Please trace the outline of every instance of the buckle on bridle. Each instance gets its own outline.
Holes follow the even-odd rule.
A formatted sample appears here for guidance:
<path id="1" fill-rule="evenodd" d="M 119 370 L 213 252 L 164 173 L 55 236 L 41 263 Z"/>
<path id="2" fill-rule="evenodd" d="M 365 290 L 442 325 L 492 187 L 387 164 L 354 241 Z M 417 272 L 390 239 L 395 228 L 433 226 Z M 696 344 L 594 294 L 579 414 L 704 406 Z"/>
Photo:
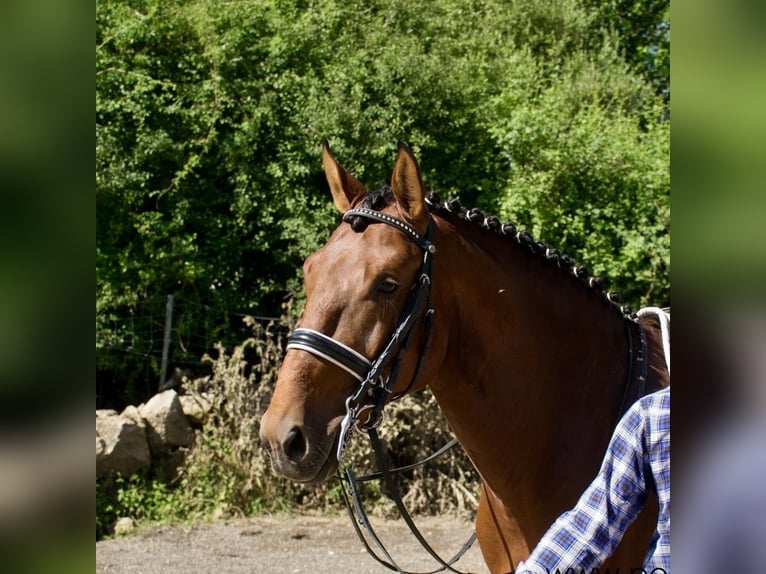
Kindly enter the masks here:
<path id="1" fill-rule="evenodd" d="M 358 390 L 347 398 L 345 403 L 346 413 L 340 424 L 339 436 L 336 456 L 340 464 L 344 462 L 343 453 L 348 445 L 349 434 L 352 429 L 365 436 L 370 430 L 379 428 L 383 420 L 383 410 L 379 401 L 375 400 L 375 391 L 386 392 L 386 388 L 381 380 L 378 385 L 371 386 L 367 379 Z M 370 403 L 360 404 L 359 400 L 364 394 L 374 400 Z M 362 422 L 362 414 L 369 411 L 369 416 Z"/>

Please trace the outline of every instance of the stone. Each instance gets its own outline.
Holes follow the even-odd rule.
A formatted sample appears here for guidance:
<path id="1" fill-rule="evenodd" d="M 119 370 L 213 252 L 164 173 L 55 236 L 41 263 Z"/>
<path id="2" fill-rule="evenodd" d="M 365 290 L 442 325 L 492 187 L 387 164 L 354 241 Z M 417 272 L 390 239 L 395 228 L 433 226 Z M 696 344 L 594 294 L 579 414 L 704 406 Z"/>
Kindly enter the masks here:
<path id="1" fill-rule="evenodd" d="M 129 404 L 120 414 L 120 416 L 132 421 L 143 428 L 146 424 L 140 413 L 139 409 L 135 406 Z"/>
<path id="2" fill-rule="evenodd" d="M 113 473 L 118 473 L 128 477 L 151 465 L 151 457 L 145 430 L 142 426 L 127 418 L 121 416 L 114 411 L 108 414 L 103 412 L 100 415 L 97 410 L 96 425 L 96 471 L 97 477 L 103 477 Z"/>
<path id="3" fill-rule="evenodd" d="M 140 414 L 146 424 L 146 433 L 149 443 L 149 447 L 153 454 L 158 455 L 177 447 L 188 446 L 193 442 L 193 431 L 182 409 L 177 393 L 173 389 L 156 394 L 139 409 Z"/>
<path id="4" fill-rule="evenodd" d="M 212 408 L 212 403 L 207 393 L 202 394 L 188 395 L 182 395 L 178 397 L 183 411 L 192 424 L 200 426 L 206 421 Z"/>
<path id="5" fill-rule="evenodd" d="M 136 526 L 135 522 L 132 518 L 128 517 L 120 517 L 116 522 L 114 528 L 114 534 L 117 536 L 122 536 L 127 535 L 131 533 L 135 530 Z"/>

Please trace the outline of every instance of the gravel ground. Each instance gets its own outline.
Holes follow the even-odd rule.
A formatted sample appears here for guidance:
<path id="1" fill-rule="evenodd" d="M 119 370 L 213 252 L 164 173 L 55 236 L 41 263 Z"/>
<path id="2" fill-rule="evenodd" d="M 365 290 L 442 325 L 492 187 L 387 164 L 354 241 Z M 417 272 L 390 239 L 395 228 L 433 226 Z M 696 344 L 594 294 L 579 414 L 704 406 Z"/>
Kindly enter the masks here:
<path id="1" fill-rule="evenodd" d="M 157 526 L 140 530 L 130 536 L 96 542 L 96 574 L 235 574 L 244 573 L 267 574 L 322 573 L 374 574 L 392 572 L 368 555 L 358 538 L 348 516 L 264 517 L 232 520 L 188 526 Z M 406 570 L 424 572 L 435 570 L 437 565 L 424 549 L 420 547 L 403 520 L 373 519 L 373 526 L 393 558 Z M 463 544 L 473 530 L 473 523 L 455 518 L 422 517 L 414 520 L 426 540 L 445 559 L 450 558 Z M 455 566 L 463 572 L 487 573 L 477 544 L 472 547 Z"/>

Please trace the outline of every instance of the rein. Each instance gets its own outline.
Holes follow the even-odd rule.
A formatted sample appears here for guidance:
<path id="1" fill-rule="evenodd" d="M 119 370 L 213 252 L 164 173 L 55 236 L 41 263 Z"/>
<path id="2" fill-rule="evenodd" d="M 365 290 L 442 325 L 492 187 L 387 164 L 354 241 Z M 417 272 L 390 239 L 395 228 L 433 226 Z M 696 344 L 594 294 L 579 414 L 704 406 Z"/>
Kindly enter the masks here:
<path id="1" fill-rule="evenodd" d="M 385 455 L 376 429 L 372 428 L 367 431 L 372 445 L 381 468 L 380 472 L 356 478 L 351 465 L 344 469 L 345 476 L 341 475 L 341 483 L 346 482 L 351 493 L 350 498 L 345 488 L 341 489 L 344 501 L 358 537 L 372 557 L 384 566 L 401 574 L 434 574 L 446 570 L 458 574 L 464 574 L 452 567 L 471 547 L 476 539 L 476 532 L 472 533 L 463 545 L 451 559 L 446 561 L 430 546 L 418 529 L 402 501 L 397 484 L 393 479 L 394 474 L 422 465 L 439 456 L 458 443 L 456 439 L 450 441 L 433 454 L 418 463 L 390 470 L 385 462 Z M 383 478 L 402 517 L 419 543 L 441 567 L 431 571 L 419 573 L 403 570 L 393 559 L 375 532 L 361 503 L 357 483 Z M 374 543 L 380 550 L 384 557 L 378 555 L 367 540 L 360 526 L 363 526 Z"/>
<path id="2" fill-rule="evenodd" d="M 346 465 L 340 476 L 342 485 L 347 483 L 350 495 L 342 488 L 343 498 L 357 534 L 370 555 L 387 568 L 403 574 L 409 574 L 397 565 L 375 532 L 362 505 L 357 483 L 383 478 L 402 517 L 420 544 L 442 567 L 424 574 L 433 574 L 445 570 L 460 573 L 451 567 L 471 547 L 476 537 L 475 531 L 453 558 L 446 562 L 434 551 L 421 534 L 404 505 L 393 475 L 426 463 L 442 454 L 458 442 L 455 438 L 426 459 L 415 464 L 389 470 L 377 430 L 383 416 L 383 409 L 388 400 L 396 400 L 407 394 L 415 383 L 430 345 L 434 311 L 431 307 L 431 283 L 432 261 L 437 249 L 431 240 L 432 223 L 430 219 L 425 235 L 420 235 L 413 227 L 401 220 L 368 208 L 355 208 L 343 214 L 343 221 L 349 222 L 357 216 L 389 225 L 401 231 L 423 250 L 423 259 L 420 270 L 411 288 L 408 300 L 387 343 L 376 359 L 370 360 L 348 346 L 316 330 L 304 328 L 296 328 L 289 338 L 286 349 L 301 349 L 329 361 L 352 375 L 361 384 L 346 400 L 346 414 L 341 422 L 337 450 L 337 459 L 342 465 L 351 428 L 367 433 L 381 468 L 380 472 L 357 478 L 351 465 Z M 413 376 L 405 389 L 391 397 L 397 379 L 402 357 L 407 349 L 414 326 L 424 317 L 425 338 Z M 360 527 L 364 528 L 385 557 L 380 557 L 368 543 Z M 389 375 L 384 379 L 383 372 L 390 364 Z"/>
<path id="3" fill-rule="evenodd" d="M 633 402 L 628 400 L 632 381 L 636 378 L 636 400 L 644 396 L 645 393 L 648 368 L 647 340 L 645 331 L 637 321 L 630 320 L 626 320 L 625 324 L 628 342 L 628 373 L 621 403 L 617 415 L 618 422 Z M 637 350 L 634 339 L 634 328 L 638 329 L 640 346 Z"/>

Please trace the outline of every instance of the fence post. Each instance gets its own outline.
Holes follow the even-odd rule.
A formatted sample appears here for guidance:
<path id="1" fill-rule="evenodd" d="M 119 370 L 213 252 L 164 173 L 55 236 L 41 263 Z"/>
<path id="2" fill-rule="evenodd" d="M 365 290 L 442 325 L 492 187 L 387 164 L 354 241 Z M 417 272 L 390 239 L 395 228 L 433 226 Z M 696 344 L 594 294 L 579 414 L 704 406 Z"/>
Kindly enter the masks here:
<path id="1" fill-rule="evenodd" d="M 162 352 L 159 384 L 157 389 L 161 389 L 166 380 L 169 348 L 172 325 L 172 317 L 173 311 L 174 295 L 171 294 L 167 296 L 166 309 L 166 314 L 164 331 Z"/>

